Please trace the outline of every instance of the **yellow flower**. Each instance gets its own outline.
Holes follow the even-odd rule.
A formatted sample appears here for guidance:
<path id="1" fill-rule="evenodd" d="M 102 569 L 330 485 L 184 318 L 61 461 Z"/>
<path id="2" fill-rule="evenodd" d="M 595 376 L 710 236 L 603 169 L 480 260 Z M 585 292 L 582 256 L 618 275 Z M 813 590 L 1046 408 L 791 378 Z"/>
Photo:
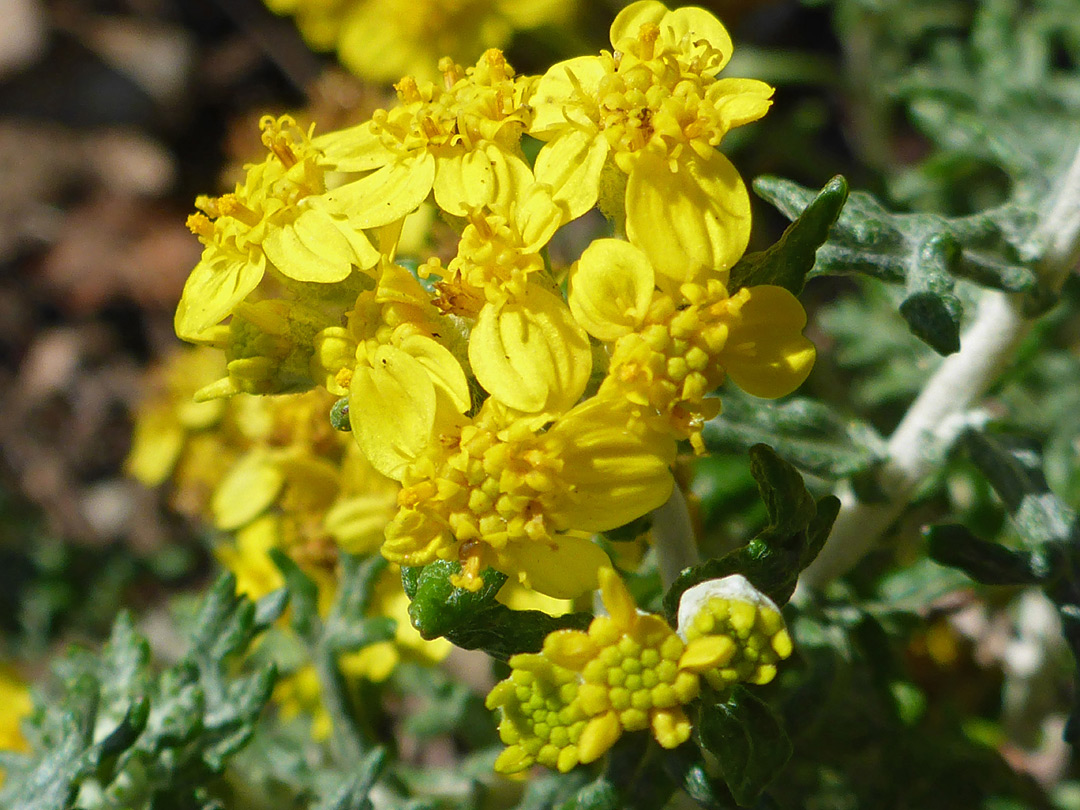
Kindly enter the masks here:
<path id="1" fill-rule="evenodd" d="M 335 168 L 331 160 L 287 115 L 277 119 L 267 116 L 262 119 L 263 141 L 270 154 L 262 163 L 249 166 L 245 180 L 232 193 L 215 198 L 202 196 L 195 202 L 200 211 L 190 217 L 187 224 L 205 246 L 202 258 L 187 280 L 174 320 L 178 336 L 197 343 L 217 340 L 214 328 L 257 288 L 267 270 L 297 282 L 333 283 L 345 280 L 355 268 L 368 269 L 378 262 L 379 255 L 365 235 L 335 208 L 326 195 L 328 174 Z"/>
<path id="2" fill-rule="evenodd" d="M 512 415 L 490 398 L 472 421 L 432 442 L 430 452 L 406 469 L 399 499 L 400 512 L 387 527 L 383 555 L 403 565 L 423 565 L 438 559 L 461 559 L 464 569 L 459 585 L 479 588 L 479 571 L 491 565 L 531 588 L 551 596 L 569 598 L 595 587 L 597 569 L 607 561 L 606 554 L 580 534 L 618 527 L 664 503 L 674 484 L 669 468 L 676 450 L 670 437 L 629 427 L 626 411 L 618 402 L 593 397 L 559 417 L 542 433 L 536 417 Z"/>
<path id="3" fill-rule="evenodd" d="M 684 282 L 697 280 L 702 272 L 728 269 L 743 253 L 749 236 L 750 212 L 747 192 L 735 168 L 715 149 L 728 130 L 759 118 L 768 110 L 772 88 L 756 80 L 715 78 L 731 56 L 732 46 L 727 32 L 717 19 L 701 8 L 681 8 L 671 11 L 655 0 L 642 0 L 625 8 L 611 25 L 610 36 L 614 51 L 595 57 L 579 57 L 556 64 L 540 80 L 530 101 L 536 110 L 530 134 L 546 142 L 535 164 L 536 180 L 550 184 L 571 218 L 582 215 L 598 202 L 619 223 L 625 213 L 625 233 L 646 252 L 657 272 L 659 287 L 672 291 Z"/>
<path id="4" fill-rule="evenodd" d="M 582 680 L 577 699 L 589 719 L 579 741 L 579 757 L 582 762 L 594 761 L 611 747 L 624 731 L 650 730 L 663 747 L 674 748 L 687 740 L 692 726 L 682 707 L 697 697 L 699 689 L 698 675 L 682 667 L 681 660 L 685 647 L 681 639 L 662 618 L 656 615 L 639 613 L 633 599 L 616 573 L 607 567 L 599 572 L 602 596 L 609 615 L 595 618 L 587 632 L 569 630 L 552 633 L 545 641 L 543 654 L 555 664 L 580 671 Z"/>
<path id="5" fill-rule="evenodd" d="M 611 361 L 600 392 L 626 399 L 648 423 L 679 438 L 689 438 L 699 452 L 703 447 L 699 436 L 704 422 L 720 411 L 720 400 L 705 398 L 728 376 L 748 393 L 770 399 L 787 394 L 800 385 L 811 370 L 816 355 L 814 345 L 801 334 L 807 318 L 799 301 L 786 289 L 767 285 L 745 288 L 731 297 L 719 279 L 683 283 L 674 294 L 656 289 L 657 275 L 647 256 L 633 244 L 613 239 L 592 242 L 570 273 L 569 305 L 576 318 L 593 337 L 611 344 Z"/>
<path id="6" fill-rule="evenodd" d="M 332 720 L 321 699 L 321 687 L 316 669 L 313 664 L 307 664 L 295 671 L 280 678 L 276 684 L 272 696 L 273 701 L 277 704 L 280 717 L 287 722 L 303 716 L 310 716 L 310 737 L 318 743 L 330 739 L 333 726 Z"/>
<path id="7" fill-rule="evenodd" d="M 415 277 L 402 267 L 384 261 L 377 289 L 359 295 L 347 328 L 330 327 L 316 338 L 316 354 L 325 383 L 333 393 L 348 392 L 350 403 L 350 422 L 354 436 L 375 470 L 388 477 L 399 479 L 405 467 L 423 453 L 435 434 L 459 422 L 471 406 L 471 390 L 461 362 L 445 344 L 455 345 L 456 325 L 439 315 Z"/>
<path id="8" fill-rule="evenodd" d="M 666 748 L 675 748 L 689 738 L 691 723 L 682 707 L 699 696 L 700 676 L 682 664 L 686 646 L 672 628 L 658 615 L 640 613 L 618 574 L 608 566 L 599 570 L 601 593 L 609 615 L 595 618 L 587 631 L 559 630 L 546 637 L 541 654 L 520 654 L 510 658 L 511 676 L 493 689 L 485 702 L 489 709 L 501 708 L 500 737 L 508 747 L 496 761 L 495 770 L 513 774 L 537 762 L 566 772 L 579 763 L 593 762 L 611 748 L 624 731 L 650 730 L 657 741 Z"/>
<path id="9" fill-rule="evenodd" d="M 366 554 L 378 551 L 384 539 L 384 529 L 396 514 L 399 483 L 376 472 L 354 441 L 346 448 L 340 471 L 340 491 L 337 499 L 324 516 L 323 525 L 338 547 L 349 554 Z"/>
<path id="10" fill-rule="evenodd" d="M 485 303 L 502 304 L 511 299 L 523 297 L 530 278 L 545 271 L 544 260 L 540 253 L 562 222 L 562 212 L 555 204 L 547 187 L 538 184 L 531 187 L 507 207 L 495 206 L 469 211 L 456 256 L 444 269 L 438 258 L 431 258 L 420 270 L 422 277 L 434 275 L 442 278 L 434 285 L 441 295 L 434 303 L 444 312 L 475 318 Z"/>
<path id="11" fill-rule="evenodd" d="M 192 399 L 196 391 L 220 376 L 223 370 L 223 362 L 219 353 L 207 347 L 174 352 L 163 365 L 151 373 L 147 394 L 136 413 L 131 449 L 125 463 L 126 472 L 145 486 L 152 487 L 164 483 L 175 470 L 190 435 L 218 424 L 225 415 L 226 404 L 221 401 L 198 403 Z"/>
<path id="12" fill-rule="evenodd" d="M 437 85 L 406 76 L 396 86 L 400 104 L 389 110 L 377 110 L 369 122 L 320 137 L 318 144 L 334 154 L 337 167 L 342 171 L 369 173 L 327 195 L 336 210 L 346 210 L 354 227 L 370 228 L 395 222 L 418 208 L 432 190 L 437 206 L 453 216 L 466 216 L 471 209 L 494 203 L 506 206 L 533 183 L 532 172 L 520 150 L 520 140 L 531 119 L 531 109 L 523 102 L 531 81 L 515 75 L 499 50 L 487 50 L 475 66 L 464 71 L 447 58 L 439 64 L 444 80 Z"/>

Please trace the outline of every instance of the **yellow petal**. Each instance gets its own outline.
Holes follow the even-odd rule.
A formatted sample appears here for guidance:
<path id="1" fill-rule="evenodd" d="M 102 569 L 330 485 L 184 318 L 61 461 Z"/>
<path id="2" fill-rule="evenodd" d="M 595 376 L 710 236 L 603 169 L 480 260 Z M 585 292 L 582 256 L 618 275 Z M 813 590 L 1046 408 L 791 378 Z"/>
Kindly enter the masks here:
<path id="1" fill-rule="evenodd" d="M 131 448 L 125 463 L 125 472 L 147 487 L 154 487 L 164 482 L 172 472 L 183 448 L 185 433 L 171 409 L 167 408 L 142 409 L 135 422 Z"/>
<path id="2" fill-rule="evenodd" d="M 590 376 L 592 358 L 587 336 L 561 298 L 531 283 L 523 297 L 500 306 L 488 304 L 480 312 L 469 341 L 469 360 L 477 380 L 496 400 L 512 408 L 530 413 L 567 410 L 581 397 Z"/>
<path id="3" fill-rule="evenodd" d="M 350 388 L 350 423 L 359 445 L 374 468 L 387 477 L 399 479 L 406 465 L 419 456 L 431 439 L 436 413 L 436 396 L 434 386 L 427 371 L 418 361 L 402 350 L 385 344 L 377 349 L 370 365 L 358 365 L 354 372 Z"/>
<path id="4" fill-rule="evenodd" d="M 669 292 L 683 283 L 702 280 L 703 276 L 727 270 L 743 255 L 750 235 L 750 208 L 746 188 L 734 167 L 723 155 L 714 151 L 704 160 L 695 155 L 679 162 L 677 171 L 673 173 L 664 158 L 650 153 L 642 154 L 629 176 L 626 201 L 628 238 L 645 252 L 657 273 L 657 285 Z"/>
<path id="5" fill-rule="evenodd" d="M 555 64 L 541 77 L 530 100 L 534 113 L 530 134 L 544 140 L 549 140 L 552 133 L 561 132 L 568 122 L 567 113 L 575 122 L 582 123 L 588 120 L 585 106 L 591 98 L 594 105 L 600 83 L 605 73 L 601 58 L 593 56 L 581 56 Z"/>
<path id="6" fill-rule="evenodd" d="M 380 136 L 372 131 L 372 122 L 368 121 L 359 125 L 325 133 L 312 139 L 312 145 L 323 151 L 328 162 L 332 163 L 336 170 L 343 172 L 365 172 L 372 171 L 394 161 L 398 155 L 385 147 Z"/>
<path id="7" fill-rule="evenodd" d="M 528 755 L 520 745 L 514 745 L 507 748 L 499 755 L 494 764 L 494 770 L 498 773 L 509 775 L 521 772 L 531 766 L 535 760 L 532 756 Z"/>
<path id="8" fill-rule="evenodd" d="M 627 6 L 618 13 L 609 30 L 610 41 L 613 47 L 617 47 L 620 41 L 626 37 L 637 38 L 641 26 L 647 23 L 658 25 L 670 12 L 664 4 L 655 0 L 640 0 Z"/>
<path id="9" fill-rule="evenodd" d="M 492 205 L 508 205 L 533 183 L 532 171 L 522 158 L 504 150 L 494 143 L 487 143 L 482 148 L 469 151 L 443 159 L 437 159 L 433 188 L 436 202 L 441 209 L 454 216 L 465 216 L 474 208 Z"/>
<path id="10" fill-rule="evenodd" d="M 701 673 L 708 669 L 725 666 L 733 657 L 737 650 L 735 643 L 728 636 L 720 635 L 705 635 L 688 642 L 679 662 L 679 668 Z"/>
<path id="11" fill-rule="evenodd" d="M 679 50 L 684 52 L 692 51 L 692 46 L 703 42 L 720 52 L 719 56 L 708 61 L 702 72 L 713 76 L 726 65 L 732 55 L 733 47 L 729 34 L 721 22 L 711 13 L 702 8 L 692 7 L 683 7 L 671 11 L 659 24 L 663 41 L 670 46 L 680 45 Z"/>
<path id="12" fill-rule="evenodd" d="M 241 459 L 229 472 L 215 490 L 210 504 L 215 526 L 223 530 L 235 530 L 250 522 L 271 506 L 277 498 L 285 482 L 285 477 L 280 469 L 265 452 L 253 451 Z"/>
<path id="13" fill-rule="evenodd" d="M 619 738 L 622 732 L 622 727 L 615 712 L 611 711 L 590 720 L 584 729 L 578 744 L 580 762 L 585 763 L 593 762 L 609 750 Z"/>
<path id="14" fill-rule="evenodd" d="M 563 221 L 563 212 L 553 200 L 550 188 L 544 184 L 534 183 L 524 194 L 516 208 L 515 223 L 521 238 L 521 251 L 526 252 L 537 252 L 549 241 Z"/>
<path id="15" fill-rule="evenodd" d="M 571 270 L 569 281 L 569 305 L 574 316 L 589 334 L 603 341 L 613 341 L 637 328 L 641 324 L 648 309 L 655 287 L 655 279 L 653 269 L 645 255 L 630 243 L 613 239 L 600 239 L 591 243 Z"/>
<path id="16" fill-rule="evenodd" d="M 405 217 L 417 209 L 431 191 L 435 173 L 435 159 L 426 152 L 391 163 L 360 179 L 347 184 L 325 195 L 329 207 L 336 212 L 348 217 L 349 224 L 358 229 L 378 227 Z"/>
<path id="17" fill-rule="evenodd" d="M 534 170 L 537 181 L 550 185 L 555 202 L 564 207 L 566 220 L 575 219 L 590 210 L 597 203 L 601 173 L 609 151 L 608 141 L 596 130 L 574 128 L 566 130 L 542 148 L 538 154 Z"/>
<path id="18" fill-rule="evenodd" d="M 364 678 L 376 683 L 380 683 L 386 680 L 400 661 L 400 655 L 393 642 L 385 641 L 369 645 L 355 652 L 342 655 L 339 659 L 339 666 L 345 676 L 349 678 Z"/>
<path id="19" fill-rule="evenodd" d="M 610 560 L 601 548 L 587 539 L 575 536 L 561 535 L 546 541 L 509 543 L 499 554 L 496 567 L 506 573 L 517 576 L 520 582 L 527 587 L 556 598 L 574 598 L 597 587 L 597 571 L 604 566 L 610 566 Z"/>
<path id="20" fill-rule="evenodd" d="M 557 420 L 546 435 L 548 441 L 559 448 L 558 452 L 564 463 L 564 476 L 569 486 L 568 490 L 560 493 L 550 513 L 557 526 L 587 531 L 605 531 L 625 524 L 662 505 L 671 494 L 675 482 L 669 468 L 675 457 L 675 442 L 669 435 L 647 430 L 631 429 L 625 404 L 615 398 L 591 397 Z"/>
<path id="21" fill-rule="evenodd" d="M 383 493 L 374 493 L 351 496 L 338 501 L 327 511 L 323 521 L 323 526 L 341 549 L 351 554 L 366 554 L 377 550 L 383 541 L 385 525 L 394 517 L 396 504 Z"/>
<path id="22" fill-rule="evenodd" d="M 803 383 L 812 368 L 816 355 L 815 345 L 800 333 L 807 323 L 805 311 L 799 301 L 787 290 L 778 286 L 762 285 L 740 291 L 747 297 L 737 316 L 729 322 L 729 335 L 719 359 L 732 380 L 747 393 L 764 398 L 774 398 L 786 395 Z"/>
<path id="23" fill-rule="evenodd" d="M 598 649 L 592 638 L 585 632 L 573 630 L 560 630 L 551 633 L 545 638 L 543 646 L 543 654 L 554 663 L 575 671 L 581 670 L 587 662 L 597 655 Z"/>
<path id="24" fill-rule="evenodd" d="M 458 413 L 463 414 L 471 408 L 471 397 L 467 378 L 459 362 L 449 350 L 433 339 L 422 335 L 412 335 L 401 341 L 397 346 L 416 360 L 427 372 L 436 389 L 447 397 L 451 405 Z"/>
<path id="25" fill-rule="evenodd" d="M 708 88 L 708 97 L 722 113 L 727 129 L 735 128 L 759 119 L 766 113 L 771 105 L 771 99 L 774 89 L 766 83 L 753 79 L 730 78 L 720 80 Z"/>
<path id="26" fill-rule="evenodd" d="M 612 619 L 619 627 L 628 629 L 634 626 L 638 617 L 637 606 L 618 573 L 611 568 L 600 569 L 599 576 L 600 587 L 604 605 Z"/>
<path id="27" fill-rule="evenodd" d="M 208 248 L 186 281 L 174 322 L 177 335 L 184 339 L 199 335 L 219 323 L 258 286 L 265 272 L 265 255 L 259 250 L 251 261 L 226 254 L 214 248 Z"/>
<path id="28" fill-rule="evenodd" d="M 308 282 L 333 283 L 346 279 L 352 271 L 353 266 L 369 267 L 377 263 L 379 255 L 361 231 L 355 230 L 343 222 L 337 221 L 324 211 L 308 207 L 292 224 L 272 229 L 262 244 L 267 257 L 281 273 L 294 280 Z"/>

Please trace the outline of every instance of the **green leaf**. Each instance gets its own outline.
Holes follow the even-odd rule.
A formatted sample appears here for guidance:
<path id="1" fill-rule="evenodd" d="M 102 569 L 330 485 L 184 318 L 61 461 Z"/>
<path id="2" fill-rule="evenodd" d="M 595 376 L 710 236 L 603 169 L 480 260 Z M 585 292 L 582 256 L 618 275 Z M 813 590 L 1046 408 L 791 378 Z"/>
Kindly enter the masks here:
<path id="1" fill-rule="evenodd" d="M 314 810 L 370 810 L 373 805 L 368 797 L 372 788 L 387 764 L 387 751 L 382 748 L 376 748 L 365 756 L 355 767 L 355 771 L 342 779 L 343 784 L 325 799 L 314 806 Z"/>
<path id="2" fill-rule="evenodd" d="M 1011 292 L 1035 292 L 1038 277 L 1020 258 L 1019 236 L 1011 226 L 1015 213 L 1010 209 L 996 209 L 968 217 L 948 218 L 930 214 L 898 214 L 887 211 L 872 195 L 864 192 L 852 192 L 823 246 L 817 251 L 816 262 L 809 276 L 865 274 L 891 284 L 904 285 L 906 294 L 899 310 L 912 332 L 941 355 L 958 350 L 962 307 L 953 292 L 956 281 L 966 279 L 980 285 Z M 816 199 L 812 191 L 784 179 L 763 177 L 754 182 L 755 191 L 793 220 Z"/>
<path id="3" fill-rule="evenodd" d="M 268 552 L 271 559 L 280 571 L 285 580 L 286 586 L 290 596 L 290 625 L 296 634 L 309 643 L 313 643 L 317 636 L 321 631 L 322 624 L 318 614 L 318 586 L 282 549 L 272 548 Z"/>
<path id="4" fill-rule="evenodd" d="M 1004 435 L 994 436 L 978 431 L 967 431 L 961 439 L 972 460 L 982 472 L 1005 504 L 1016 527 L 1031 546 L 1036 547 L 1053 540 L 1064 541 L 1071 536 L 1076 525 L 1076 513 L 1050 491 L 1042 471 L 1041 449 L 1035 442 L 1021 437 Z"/>
<path id="5" fill-rule="evenodd" d="M 734 802 L 729 790 L 723 780 L 710 775 L 701 750 L 698 745 L 688 742 L 673 750 L 665 751 L 665 769 L 669 776 L 692 799 L 701 807 L 711 810 L 727 810 Z"/>
<path id="6" fill-rule="evenodd" d="M 539 652 L 547 634 L 559 629 L 585 629 L 593 617 L 589 613 L 573 613 L 557 617 L 535 610 L 515 611 L 497 602 L 495 598 L 507 576 L 489 568 L 482 573 L 482 587 L 474 592 L 454 586 L 449 579 L 462 571 L 459 562 L 438 561 L 425 566 L 402 569 L 403 585 L 411 600 L 409 611 L 413 624 L 425 639 L 445 637 L 457 646 L 467 649 L 481 649 L 496 658 L 504 660 L 519 652 Z"/>
<path id="7" fill-rule="evenodd" d="M 67 810 L 85 783 L 92 783 L 108 807 L 151 808 L 167 797 L 171 806 L 208 807 L 201 798 L 206 784 L 222 772 L 228 760 L 249 740 L 277 676 L 272 666 L 249 673 L 236 672 L 235 660 L 285 605 L 280 594 L 273 594 L 257 606 L 234 592 L 235 580 L 226 575 L 209 590 L 195 624 L 189 650 L 178 663 L 154 677 L 146 639 L 139 635 L 126 615 L 120 616 L 100 657 L 75 652 L 57 666 L 66 683 L 58 701 L 47 705 L 31 722 L 30 737 L 34 752 L 26 766 L 10 773 L 3 790 L 4 806 L 26 810 Z"/>
<path id="8" fill-rule="evenodd" d="M 792 746 L 779 717 L 772 708 L 742 686 L 735 686 L 728 701 L 722 704 L 702 705 L 695 728 L 701 746 L 716 757 L 723 777 L 737 803 L 741 806 L 751 806 L 762 791 L 782 770 L 792 753 Z"/>
<path id="9" fill-rule="evenodd" d="M 664 597 L 664 611 L 672 622 L 677 614 L 679 601 L 684 591 L 704 581 L 739 573 L 779 605 L 785 604 L 793 591 L 800 572 L 815 558 L 827 538 L 839 508 L 839 501 L 833 496 L 823 497 L 815 503 L 798 472 L 766 445 L 758 444 L 750 448 L 751 468 L 769 517 L 769 524 L 746 545 L 721 557 L 712 559 L 684 571 L 675 581 Z"/>
<path id="10" fill-rule="evenodd" d="M 733 293 L 742 288 L 760 285 L 774 285 L 784 287 L 797 296 L 802 291 L 807 275 L 814 266 L 816 250 L 826 241 L 830 228 L 836 220 L 847 198 L 848 188 L 846 181 L 841 175 L 831 179 L 785 231 L 777 242 L 764 251 L 747 254 L 730 270 L 728 289 Z"/>
<path id="11" fill-rule="evenodd" d="M 712 452 L 746 451 L 754 444 L 768 442 L 777 452 L 808 473 L 832 480 L 848 477 L 866 471 L 882 460 L 887 454 L 885 441 L 872 426 L 855 418 L 842 416 L 836 409 L 818 401 L 803 398 L 772 402 L 751 397 L 733 388 L 725 391 L 723 413 L 704 425 L 703 438 L 707 449 Z"/>
<path id="12" fill-rule="evenodd" d="M 1000 544 L 983 540 L 977 537 L 961 525 L 949 524 L 930 527 L 924 532 L 928 543 L 928 553 L 937 563 L 962 570 L 977 582 L 990 585 L 1007 585 L 1038 584 L 1046 580 L 1050 572 L 1045 556 L 1023 551 L 1012 550 Z"/>
<path id="13" fill-rule="evenodd" d="M 336 653 L 351 652 L 372 644 L 390 640 L 394 637 L 396 622 L 391 617 L 369 616 L 365 615 L 369 609 L 377 580 L 390 563 L 380 555 L 361 556 L 341 554 L 339 560 L 341 571 L 336 598 L 325 623 L 322 643 Z"/>

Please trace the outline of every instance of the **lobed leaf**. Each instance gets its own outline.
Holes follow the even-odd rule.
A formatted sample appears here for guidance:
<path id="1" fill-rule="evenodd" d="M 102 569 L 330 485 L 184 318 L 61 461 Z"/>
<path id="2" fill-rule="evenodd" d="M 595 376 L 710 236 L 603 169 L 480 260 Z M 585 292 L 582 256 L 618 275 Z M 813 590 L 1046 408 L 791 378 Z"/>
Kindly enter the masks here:
<path id="1" fill-rule="evenodd" d="M 495 597 L 507 578 L 504 574 L 489 568 L 482 575 L 483 585 L 475 592 L 454 586 L 449 579 L 461 572 L 460 564 L 452 561 L 437 561 L 426 566 L 402 569 L 403 585 L 411 600 L 409 611 L 413 624 L 425 639 L 445 637 L 457 646 L 467 649 L 482 649 L 493 657 L 505 660 L 518 652 L 540 652 L 545 636 L 558 629 L 585 629 L 592 618 L 590 613 L 571 613 L 556 618 L 537 610 L 515 611 L 497 602 Z"/>

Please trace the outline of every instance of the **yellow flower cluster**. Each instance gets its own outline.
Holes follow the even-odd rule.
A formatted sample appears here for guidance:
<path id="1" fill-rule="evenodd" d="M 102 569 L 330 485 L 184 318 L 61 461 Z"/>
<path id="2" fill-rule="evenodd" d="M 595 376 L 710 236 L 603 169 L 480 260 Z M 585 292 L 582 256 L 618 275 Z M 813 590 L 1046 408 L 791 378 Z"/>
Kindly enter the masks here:
<path id="1" fill-rule="evenodd" d="M 501 710 L 500 738 L 508 746 L 495 763 L 496 770 L 510 775 L 538 763 L 564 772 L 599 758 L 626 732 L 649 730 L 660 745 L 672 749 L 689 739 L 692 724 L 683 707 L 699 696 L 701 676 L 717 689 L 725 689 L 739 681 L 766 683 L 775 673 L 775 662 L 790 655 L 791 644 L 777 608 L 741 577 L 734 588 L 730 579 L 706 582 L 687 592 L 680 606 L 680 636 L 658 615 L 641 613 L 618 575 L 609 567 L 599 571 L 603 601 L 609 615 L 595 618 L 586 632 L 567 630 L 550 633 L 540 654 L 520 654 L 510 658 L 511 676 L 494 687 L 487 697 L 487 708 Z"/>
<path id="2" fill-rule="evenodd" d="M 409 75 L 397 84 L 397 104 L 350 128 L 319 135 L 298 129 L 289 117 L 262 121 L 267 153 L 230 195 L 200 199 L 191 223 L 206 249 L 189 280 L 175 318 L 180 336 L 225 350 L 227 373 L 198 392 L 201 401 L 240 392 L 282 393 L 318 386 L 347 404 L 349 426 L 367 465 L 401 485 L 381 550 L 390 561 L 411 567 L 446 558 L 461 561 L 460 587 L 478 588 L 482 569 L 494 566 L 520 585 L 562 599 L 592 590 L 607 559 L 590 535 L 622 526 L 666 502 L 674 485 L 670 469 L 680 439 L 701 450 L 701 427 L 721 406 L 710 394 L 728 377 L 754 395 L 777 397 L 797 388 L 812 367 L 815 347 L 802 336 L 805 311 L 786 289 L 764 286 L 728 291 L 728 270 L 746 248 L 750 222 L 746 190 L 736 171 L 716 149 L 726 131 L 765 114 L 772 89 L 754 80 L 716 78 L 733 50 L 724 26 L 701 8 L 669 10 L 656 0 L 641 0 L 622 10 L 611 27 L 612 51 L 562 62 L 542 76 L 519 76 L 494 48 L 466 70 L 444 57 L 436 82 Z M 595 239 L 569 268 L 551 267 L 547 247 L 558 231 L 597 205 L 622 238 Z M 433 204 L 459 238 L 434 255 L 399 256 L 402 230 Z M 282 487 L 290 475 L 264 454 L 243 484 Z M 545 142 L 532 165 L 521 146 L 527 135 Z"/>
<path id="3" fill-rule="evenodd" d="M 488 48 L 505 46 L 515 31 L 565 23 L 573 16 L 577 0 L 415 0 L 406 4 L 398 0 L 265 0 L 266 5 L 275 13 L 294 16 L 301 34 L 312 48 L 323 51 L 336 50 L 343 65 L 361 78 L 377 81 L 393 81 L 408 73 L 424 80 L 437 78 L 434 68 L 439 58 L 447 54 L 455 59 L 472 59 Z"/>

